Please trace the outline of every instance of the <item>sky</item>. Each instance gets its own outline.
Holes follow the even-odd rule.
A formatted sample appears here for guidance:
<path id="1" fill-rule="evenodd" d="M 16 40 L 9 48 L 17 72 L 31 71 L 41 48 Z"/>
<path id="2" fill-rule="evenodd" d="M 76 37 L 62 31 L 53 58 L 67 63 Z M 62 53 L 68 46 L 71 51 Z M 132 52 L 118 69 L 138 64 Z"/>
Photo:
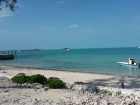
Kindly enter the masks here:
<path id="1" fill-rule="evenodd" d="M 15 12 L 10 11 L 9 8 L 4 8 L 0 13 L 0 50 L 11 50 L 32 49 L 36 48 L 41 49 L 61 49 L 66 47 L 74 49 L 81 48 L 99 48 L 122 47 L 135 47 L 140 46 L 140 0 L 39 0 L 18 0 L 18 3 L 19 9 L 16 9 Z"/>

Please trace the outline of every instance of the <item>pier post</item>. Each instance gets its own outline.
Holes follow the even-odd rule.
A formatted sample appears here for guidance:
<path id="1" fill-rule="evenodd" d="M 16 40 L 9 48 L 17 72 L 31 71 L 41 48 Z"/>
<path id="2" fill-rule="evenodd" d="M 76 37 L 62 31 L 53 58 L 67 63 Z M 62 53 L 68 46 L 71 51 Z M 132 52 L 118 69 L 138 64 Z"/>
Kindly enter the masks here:
<path id="1" fill-rule="evenodd" d="M 16 49 L 15 52 L 15 59 L 17 59 L 16 53 Z"/>
<path id="2" fill-rule="evenodd" d="M 13 56 L 13 51 L 11 51 L 11 52 Z"/>

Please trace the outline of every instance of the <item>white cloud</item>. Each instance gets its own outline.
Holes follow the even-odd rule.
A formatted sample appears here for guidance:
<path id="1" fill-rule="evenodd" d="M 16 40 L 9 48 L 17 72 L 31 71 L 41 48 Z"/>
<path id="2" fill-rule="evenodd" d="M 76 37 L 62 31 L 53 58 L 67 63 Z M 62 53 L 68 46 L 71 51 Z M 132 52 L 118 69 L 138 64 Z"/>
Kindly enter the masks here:
<path id="1" fill-rule="evenodd" d="M 69 28 L 78 28 L 78 25 L 76 24 L 72 24 L 74 25 L 70 25 Z"/>
<path id="2" fill-rule="evenodd" d="M 4 8 L 0 11 L 0 22 L 3 22 L 4 20 L 4 18 L 9 17 L 11 17 L 12 16 L 10 11 L 8 9 Z"/>
<path id="3" fill-rule="evenodd" d="M 67 2 L 65 1 L 59 1 L 55 3 L 58 4 L 60 4 L 58 5 L 64 4 Z"/>
<path id="4" fill-rule="evenodd" d="M 7 9 L 2 9 L 0 13 L 0 18 L 8 17 L 12 16 L 9 10 Z"/>
<path id="5" fill-rule="evenodd" d="M 6 13 L 2 13 L 1 15 L 0 13 L 0 18 L 1 18 L 7 17 L 12 16 Z"/>

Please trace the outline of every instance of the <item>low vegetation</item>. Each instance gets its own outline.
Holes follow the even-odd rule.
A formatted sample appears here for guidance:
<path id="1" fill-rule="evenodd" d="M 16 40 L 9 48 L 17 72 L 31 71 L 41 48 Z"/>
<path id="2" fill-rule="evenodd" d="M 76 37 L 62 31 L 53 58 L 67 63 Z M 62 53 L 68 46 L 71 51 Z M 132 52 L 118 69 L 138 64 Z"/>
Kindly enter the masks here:
<path id="1" fill-rule="evenodd" d="M 29 83 L 39 83 L 44 85 L 47 80 L 46 77 L 42 76 L 44 75 L 37 74 L 37 75 L 30 76 L 28 80 L 26 81 Z"/>
<path id="2" fill-rule="evenodd" d="M 107 90 L 102 90 L 101 92 L 104 94 L 112 95 L 112 92 Z"/>
<path id="3" fill-rule="evenodd" d="M 22 76 L 15 76 L 11 79 L 12 81 L 13 82 L 18 84 L 22 84 L 27 82 L 29 77 L 24 75 L 20 75 Z"/>
<path id="4" fill-rule="evenodd" d="M 15 76 L 11 79 L 13 83 L 15 83 L 20 84 L 20 85 L 25 83 L 29 83 L 33 84 L 34 83 L 38 83 L 48 86 L 49 88 L 58 89 L 66 87 L 65 86 L 64 82 L 61 80 L 57 78 L 49 78 L 47 81 L 47 78 L 43 75 L 38 74 L 30 76 L 22 75 Z"/>
<path id="5" fill-rule="evenodd" d="M 45 83 L 47 84 L 46 85 L 50 88 L 57 89 L 66 87 L 65 86 L 65 85 L 63 81 L 59 79 L 52 79 L 54 78 L 51 79 Z"/>
<path id="6" fill-rule="evenodd" d="M 121 95 L 121 91 L 117 92 L 117 95 L 120 96 Z"/>

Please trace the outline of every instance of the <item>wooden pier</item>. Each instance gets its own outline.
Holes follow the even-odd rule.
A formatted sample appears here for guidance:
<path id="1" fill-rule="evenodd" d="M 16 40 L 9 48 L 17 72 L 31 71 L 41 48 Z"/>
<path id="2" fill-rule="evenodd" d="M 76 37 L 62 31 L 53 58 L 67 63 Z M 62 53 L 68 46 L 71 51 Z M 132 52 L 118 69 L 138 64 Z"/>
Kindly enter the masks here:
<path id="1" fill-rule="evenodd" d="M 3 60 L 14 59 L 14 55 L 0 55 L 0 60 Z"/>
<path id="2" fill-rule="evenodd" d="M 16 54 L 16 50 L 11 50 L 13 51 L 0 51 L 0 60 L 4 60 L 15 59 L 17 58 Z"/>

